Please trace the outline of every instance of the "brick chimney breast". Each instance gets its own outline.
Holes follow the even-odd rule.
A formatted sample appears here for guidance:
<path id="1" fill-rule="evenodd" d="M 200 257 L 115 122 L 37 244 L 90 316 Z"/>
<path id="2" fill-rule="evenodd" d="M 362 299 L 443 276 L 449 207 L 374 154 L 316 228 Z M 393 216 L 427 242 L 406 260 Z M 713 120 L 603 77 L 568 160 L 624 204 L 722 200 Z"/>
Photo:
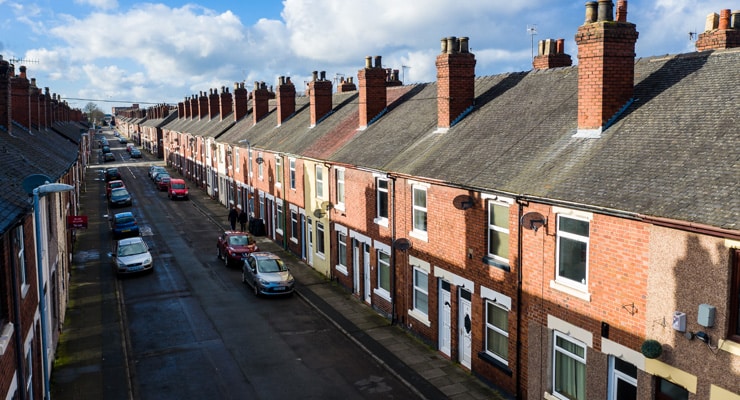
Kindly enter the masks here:
<path id="1" fill-rule="evenodd" d="M 220 99 L 218 94 L 218 90 L 214 88 L 209 89 L 208 102 L 208 110 L 209 118 L 212 120 L 218 116 L 220 112 Z"/>
<path id="2" fill-rule="evenodd" d="M 291 81 L 290 77 L 286 77 L 280 76 L 278 82 L 277 91 L 276 95 L 277 99 L 277 126 L 279 126 L 295 113 L 296 107 L 296 90 L 294 85 Z"/>
<path id="3" fill-rule="evenodd" d="M 716 50 L 726 49 L 740 47 L 740 21 L 737 20 L 740 18 L 740 11 L 731 12 L 728 8 L 720 12 L 720 14 L 712 13 L 707 16 L 705 26 L 705 31 L 699 35 L 695 44 L 697 51 Z"/>
<path id="4" fill-rule="evenodd" d="M 587 22 L 580 26 L 575 37 L 578 48 L 578 137 L 599 137 L 608 122 L 630 103 L 633 95 L 634 79 L 635 46 L 638 36 L 635 25 L 627 22 L 613 21 L 611 0 L 600 0 L 598 4 L 597 21 L 588 22 L 592 17 L 594 1 L 587 3 Z M 627 14 L 627 1 L 620 0 L 618 6 L 623 16 Z"/>
<path id="5" fill-rule="evenodd" d="M 441 38 L 441 53 L 436 57 L 437 79 L 438 128 L 446 129 L 451 127 L 454 122 L 473 107 L 475 95 L 475 70 L 476 60 L 474 55 L 468 51 L 468 37 L 459 38 L 453 37 Z"/>
<path id="6" fill-rule="evenodd" d="M 27 77 L 26 70 L 28 69 L 24 66 L 20 66 L 19 71 L 19 75 L 11 79 L 11 110 L 12 120 L 27 129 L 30 129 L 30 83 Z"/>
<path id="7" fill-rule="evenodd" d="M 310 108 L 311 127 L 315 126 L 318 122 L 332 111 L 332 93 L 333 87 L 332 82 L 326 79 L 325 71 L 321 71 L 320 76 L 317 71 L 313 71 L 313 76 L 312 81 L 308 83 L 308 89 Z"/>
<path id="8" fill-rule="evenodd" d="M 10 63 L 3 59 L 2 55 L 0 55 L 0 127 L 10 130 L 12 117 L 11 112 L 11 104 L 10 100 L 11 96 L 10 83 L 10 79 L 12 75 L 12 67 Z"/>
<path id="9" fill-rule="evenodd" d="M 564 53 L 564 39 L 553 40 L 552 38 L 539 41 L 538 54 L 533 61 L 533 68 L 538 70 L 561 67 L 572 66 L 572 60 L 570 55 Z"/>
<path id="10" fill-rule="evenodd" d="M 373 65 L 372 58 L 368 56 L 365 61 L 365 68 L 358 71 L 359 95 L 359 129 L 365 129 L 373 120 L 381 115 L 385 110 L 387 106 L 386 75 L 386 71 L 382 68 L 381 57 L 376 55 L 375 60 L 375 65 Z"/>
<path id="11" fill-rule="evenodd" d="M 269 110 L 269 101 L 271 94 L 268 90 L 265 82 L 254 82 L 254 89 L 252 93 L 253 99 L 253 116 L 255 124 L 259 122 L 264 116 L 266 116 Z"/>
<path id="12" fill-rule="evenodd" d="M 234 83 L 233 103 L 233 107 L 234 121 L 236 122 L 240 120 L 245 117 L 248 111 L 248 92 L 245 87 L 244 82 Z"/>

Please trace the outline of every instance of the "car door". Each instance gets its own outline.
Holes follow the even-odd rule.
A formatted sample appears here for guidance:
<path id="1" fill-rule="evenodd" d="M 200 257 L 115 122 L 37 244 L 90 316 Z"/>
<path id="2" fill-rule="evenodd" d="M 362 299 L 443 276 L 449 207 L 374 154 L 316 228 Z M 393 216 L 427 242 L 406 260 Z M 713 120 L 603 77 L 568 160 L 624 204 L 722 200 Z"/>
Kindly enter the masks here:
<path id="1" fill-rule="evenodd" d="M 248 280 L 250 284 L 254 287 L 256 284 L 256 274 L 257 263 L 255 258 L 250 256 L 248 259 L 248 266 L 247 270 Z"/>

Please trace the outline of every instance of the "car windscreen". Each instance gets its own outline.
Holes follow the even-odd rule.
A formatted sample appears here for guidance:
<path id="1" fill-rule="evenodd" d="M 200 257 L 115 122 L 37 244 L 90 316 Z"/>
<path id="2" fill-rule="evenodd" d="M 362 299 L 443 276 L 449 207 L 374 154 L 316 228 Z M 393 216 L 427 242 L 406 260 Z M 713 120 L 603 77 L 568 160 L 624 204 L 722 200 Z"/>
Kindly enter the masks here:
<path id="1" fill-rule="evenodd" d="M 241 246 L 249 244 L 249 241 L 248 236 L 244 235 L 244 236 L 239 235 L 241 236 L 233 236 L 229 237 L 229 244 L 232 245 Z"/>
<path id="2" fill-rule="evenodd" d="M 287 271 L 287 268 L 281 259 L 266 259 L 262 260 L 258 263 L 258 268 L 259 272 L 266 273 L 271 273 L 278 272 Z"/>
<path id="3" fill-rule="evenodd" d="M 185 189 L 186 187 L 186 185 L 182 183 L 172 183 L 171 185 L 173 189 Z"/>
<path id="4" fill-rule="evenodd" d="M 116 224 L 119 225 L 125 225 L 134 224 L 135 222 L 135 218 L 132 216 L 123 216 L 125 217 L 120 217 L 116 219 Z"/>
<path id="5" fill-rule="evenodd" d="M 142 242 L 135 242 L 119 246 L 117 254 L 119 256 L 128 256 L 146 253 L 147 249 L 146 245 Z"/>

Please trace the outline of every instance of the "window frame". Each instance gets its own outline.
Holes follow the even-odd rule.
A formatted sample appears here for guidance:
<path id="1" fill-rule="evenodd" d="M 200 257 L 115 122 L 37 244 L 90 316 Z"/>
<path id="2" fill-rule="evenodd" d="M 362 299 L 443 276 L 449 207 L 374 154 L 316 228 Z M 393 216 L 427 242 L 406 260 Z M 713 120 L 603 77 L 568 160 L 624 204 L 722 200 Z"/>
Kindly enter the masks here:
<path id="1" fill-rule="evenodd" d="M 290 184 L 290 189 L 295 190 L 296 188 L 296 159 L 292 157 L 289 161 Z"/>
<path id="2" fill-rule="evenodd" d="M 376 285 L 376 290 L 379 294 L 387 299 L 390 299 L 390 254 L 382 249 L 376 249 L 376 269 L 377 271 L 376 276 L 377 280 Z M 383 282 L 382 275 L 380 275 L 386 270 L 388 278 L 387 288 L 382 286 Z"/>
<path id="3" fill-rule="evenodd" d="M 427 208 L 428 200 L 428 187 L 420 185 L 413 185 L 412 188 L 412 227 L 412 231 L 417 234 L 426 235 L 428 231 L 428 206 Z M 417 204 L 417 199 L 416 192 L 423 192 L 424 196 L 424 205 Z M 416 220 L 423 214 L 423 230 L 421 226 L 422 222 Z M 419 216 L 416 216 L 418 212 Z"/>
<path id="4" fill-rule="evenodd" d="M 283 158 L 276 154 L 275 159 L 275 172 L 276 170 L 275 177 L 276 185 L 278 186 L 282 186 L 283 180 L 283 168 L 282 159 Z"/>
<path id="5" fill-rule="evenodd" d="M 506 239 L 510 239 L 509 219 L 510 209 L 511 205 L 509 203 L 491 200 L 488 200 L 487 221 L 488 226 L 487 231 L 487 242 L 486 244 L 488 257 L 494 260 L 508 264 L 509 264 L 509 254 L 505 258 L 499 254 L 494 253 L 491 247 L 491 243 L 493 232 L 497 232 L 502 235 L 506 235 Z M 506 211 L 506 219 L 507 225 L 504 227 L 497 225 L 490 219 L 495 218 L 495 207 L 505 207 Z M 506 246 L 506 251 L 509 252 L 510 249 L 507 241 Z"/>
<path id="6" fill-rule="evenodd" d="M 317 164 L 315 167 L 315 192 L 316 198 L 320 199 L 324 199 L 324 186 L 323 169 L 322 165 Z"/>
<path id="7" fill-rule="evenodd" d="M 488 355 L 504 365 L 508 366 L 508 351 L 510 337 L 509 332 L 508 320 L 510 312 L 506 307 L 499 303 L 490 299 L 484 299 L 484 308 L 485 312 L 484 321 L 484 328 L 485 332 L 484 337 L 484 352 Z M 505 357 L 492 351 L 489 345 L 489 331 L 500 336 L 505 337 L 506 341 L 506 351 L 507 353 Z M 504 312 L 506 316 L 506 322 L 507 326 L 503 329 L 495 324 L 489 323 L 489 306 L 495 307 L 495 308 Z"/>
<path id="8" fill-rule="evenodd" d="M 29 263 L 26 262 L 25 243 L 24 225 L 20 225 L 15 228 L 14 232 L 17 249 L 16 256 L 17 257 L 18 269 L 20 272 L 19 278 L 21 286 L 24 289 L 23 292 L 24 297 L 29 285 L 28 281 L 30 274 L 29 267 Z M 40 221 L 36 221 L 36 223 L 40 223 Z M 37 278 L 42 280 L 42 277 Z"/>
<path id="9" fill-rule="evenodd" d="M 336 268 L 344 273 L 348 273 L 347 262 L 347 233 L 342 231 L 336 231 L 337 237 L 337 263 Z"/>
<path id="10" fill-rule="evenodd" d="M 263 154 L 262 152 L 258 152 L 257 157 L 258 159 L 262 158 L 263 162 L 258 162 L 258 178 L 259 180 L 263 180 L 264 179 L 264 159 Z"/>
<path id="11" fill-rule="evenodd" d="M 425 316 L 428 321 L 429 313 L 429 273 L 424 269 L 418 266 L 414 265 L 412 271 L 412 309 L 415 313 L 419 313 Z M 420 294 L 426 297 L 426 310 L 420 308 L 417 304 L 417 294 Z M 426 278 L 426 287 L 420 286 L 417 281 L 417 273 L 424 275 Z"/>
<path id="12" fill-rule="evenodd" d="M 375 183 L 376 205 L 376 215 L 375 222 L 382 225 L 387 226 L 389 219 L 389 179 L 386 178 L 376 177 Z"/>
<path id="13" fill-rule="evenodd" d="M 620 398 L 618 390 L 620 386 L 619 381 L 629 384 L 635 388 L 635 392 L 637 392 L 637 376 L 632 376 L 626 371 L 619 369 L 617 363 L 618 358 L 613 355 L 609 355 L 608 364 L 608 400 L 616 400 Z M 637 367 L 624 360 L 619 360 L 624 363 L 631 365 L 635 368 L 635 372 L 636 374 Z"/>
<path id="14" fill-rule="evenodd" d="M 345 170 L 342 168 L 335 168 L 335 207 L 340 209 L 344 209 L 345 205 Z"/>
<path id="15" fill-rule="evenodd" d="M 592 220 L 578 216 L 565 214 L 557 214 L 556 241 L 555 276 L 555 281 L 564 285 L 583 292 L 588 292 L 589 276 L 590 235 Z M 585 245 L 585 255 L 583 281 L 579 282 L 565 276 L 561 275 L 561 257 L 564 244 L 561 239 L 565 239 Z M 585 237 L 577 234 L 561 230 L 563 219 L 567 219 L 587 223 L 589 236 Z"/>
<path id="16" fill-rule="evenodd" d="M 324 224 L 318 220 L 316 220 L 316 245 L 315 247 L 317 255 L 323 258 L 325 255 L 325 245 L 324 241 L 325 237 L 325 231 Z"/>
<path id="17" fill-rule="evenodd" d="M 276 232 L 282 235 L 283 235 L 285 228 L 283 214 L 284 210 L 283 209 L 283 204 L 282 199 L 277 199 L 275 203 L 276 205 L 276 215 L 277 221 L 276 228 Z"/>
<path id="18" fill-rule="evenodd" d="M 552 371 L 551 381 L 552 389 L 552 394 L 556 397 L 563 400 L 568 400 L 571 398 L 566 395 L 560 393 L 557 389 L 558 368 L 557 367 L 558 353 L 576 362 L 580 363 L 585 370 L 587 363 L 587 345 L 567 335 L 556 330 L 553 331 L 552 354 L 552 363 L 551 367 Z M 580 348 L 584 352 L 582 357 L 575 354 L 564 348 L 559 347 L 557 343 L 559 338 L 563 339 L 571 344 Z M 581 384 L 584 390 L 583 394 L 585 397 L 586 375 L 584 372 L 584 380 Z M 587 400 L 584 396 L 582 399 L 575 399 L 578 400 Z"/>
<path id="19" fill-rule="evenodd" d="M 290 239 L 297 242 L 297 233 L 299 230 L 298 218 L 298 214 L 297 210 L 292 210 L 291 208 L 291 228 Z"/>

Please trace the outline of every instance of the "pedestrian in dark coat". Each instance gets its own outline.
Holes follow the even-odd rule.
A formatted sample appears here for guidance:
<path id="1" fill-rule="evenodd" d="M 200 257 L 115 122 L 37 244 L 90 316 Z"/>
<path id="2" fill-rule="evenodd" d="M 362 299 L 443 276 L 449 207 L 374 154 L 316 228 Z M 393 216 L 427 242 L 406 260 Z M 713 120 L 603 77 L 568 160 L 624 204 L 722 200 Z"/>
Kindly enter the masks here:
<path id="1" fill-rule="evenodd" d="M 243 210 L 242 211 L 241 206 L 237 206 L 239 210 L 238 220 L 240 224 L 240 230 L 243 232 L 247 231 L 246 230 L 246 226 L 248 221 L 248 217 L 247 213 Z"/>
<path id="2" fill-rule="evenodd" d="M 235 230 L 236 228 L 236 224 L 238 217 L 238 211 L 237 211 L 232 202 L 231 208 L 228 215 L 228 219 L 230 223 L 231 229 L 231 230 Z"/>

